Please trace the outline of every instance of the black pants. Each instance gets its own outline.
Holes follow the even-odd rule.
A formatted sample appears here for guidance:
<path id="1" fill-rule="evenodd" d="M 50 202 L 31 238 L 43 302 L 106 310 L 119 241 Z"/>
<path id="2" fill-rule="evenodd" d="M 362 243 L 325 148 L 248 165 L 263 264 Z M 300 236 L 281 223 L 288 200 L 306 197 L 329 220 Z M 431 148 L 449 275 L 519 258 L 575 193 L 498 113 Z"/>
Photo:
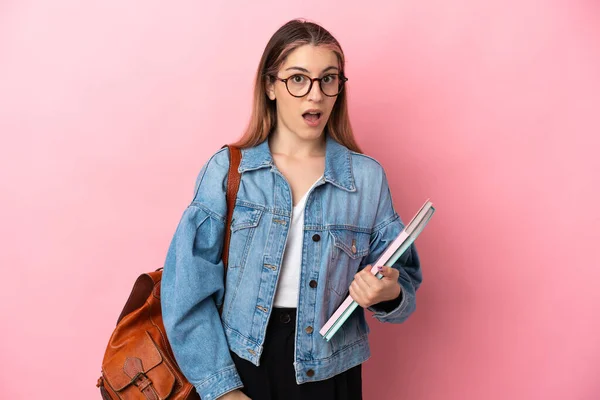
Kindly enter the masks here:
<path id="1" fill-rule="evenodd" d="M 309 382 L 298 385 L 295 379 L 295 371 L 293 366 L 294 356 L 294 345 L 296 309 L 292 308 L 274 308 L 267 329 L 263 353 L 258 367 L 246 360 L 240 358 L 235 353 L 231 352 L 235 364 L 244 386 L 242 391 L 253 400 L 362 400 L 361 364 L 345 372 L 324 381 Z"/>

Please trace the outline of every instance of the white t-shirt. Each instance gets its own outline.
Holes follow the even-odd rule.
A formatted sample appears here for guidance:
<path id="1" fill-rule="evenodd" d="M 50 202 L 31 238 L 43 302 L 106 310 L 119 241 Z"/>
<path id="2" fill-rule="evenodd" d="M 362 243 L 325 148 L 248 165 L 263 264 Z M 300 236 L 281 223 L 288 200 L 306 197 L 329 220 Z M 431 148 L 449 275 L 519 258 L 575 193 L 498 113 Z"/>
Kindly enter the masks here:
<path id="1" fill-rule="evenodd" d="M 302 252 L 304 229 L 304 210 L 308 194 L 316 184 L 323 178 L 321 176 L 307 191 L 297 204 L 293 207 L 291 220 L 286 247 L 284 251 L 283 260 L 274 300 L 274 306 L 279 307 L 296 308 L 298 303 L 299 285 L 302 257 Z"/>

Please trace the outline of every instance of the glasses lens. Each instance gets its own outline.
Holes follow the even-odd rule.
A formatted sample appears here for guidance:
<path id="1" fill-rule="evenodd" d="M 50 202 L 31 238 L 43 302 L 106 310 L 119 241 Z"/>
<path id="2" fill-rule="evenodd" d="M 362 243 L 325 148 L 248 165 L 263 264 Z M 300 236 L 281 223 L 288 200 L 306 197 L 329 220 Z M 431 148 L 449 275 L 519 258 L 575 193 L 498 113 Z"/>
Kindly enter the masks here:
<path id="1" fill-rule="evenodd" d="M 289 77 L 287 81 L 287 87 L 290 93 L 295 96 L 302 96 L 306 95 L 309 91 L 310 85 L 311 85 L 311 81 L 309 77 L 305 75 L 300 74 L 296 74 Z"/>
<path id="2" fill-rule="evenodd" d="M 321 88 L 324 94 L 328 96 L 335 96 L 341 92 L 343 83 L 337 74 L 333 74 L 331 75 L 327 75 L 322 78 L 321 83 Z"/>

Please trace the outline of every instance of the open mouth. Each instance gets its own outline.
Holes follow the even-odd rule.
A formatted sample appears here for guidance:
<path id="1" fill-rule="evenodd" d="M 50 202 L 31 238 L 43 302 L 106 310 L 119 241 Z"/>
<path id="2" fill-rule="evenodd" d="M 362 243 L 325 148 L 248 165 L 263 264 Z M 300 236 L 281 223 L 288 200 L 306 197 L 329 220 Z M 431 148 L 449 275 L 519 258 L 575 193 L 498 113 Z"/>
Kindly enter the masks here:
<path id="1" fill-rule="evenodd" d="M 303 117 L 308 124 L 313 126 L 318 124 L 322 116 L 322 113 L 318 112 L 308 112 L 303 114 Z"/>

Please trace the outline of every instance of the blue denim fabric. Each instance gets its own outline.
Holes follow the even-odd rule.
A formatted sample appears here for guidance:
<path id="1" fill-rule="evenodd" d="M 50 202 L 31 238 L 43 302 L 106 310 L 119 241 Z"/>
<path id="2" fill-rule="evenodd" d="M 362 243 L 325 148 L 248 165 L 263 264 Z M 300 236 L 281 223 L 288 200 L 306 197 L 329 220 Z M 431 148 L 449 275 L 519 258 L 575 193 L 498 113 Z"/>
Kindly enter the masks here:
<path id="1" fill-rule="evenodd" d="M 226 220 L 226 193 L 229 156 L 226 147 L 213 155 L 203 167 L 198 176 L 192 201 L 184 212 L 167 253 L 161 285 L 161 304 L 167 336 L 182 372 L 196 388 L 203 400 L 212 400 L 242 385 L 228 350 L 258 366 L 281 266 L 291 218 L 292 196 L 290 186 L 274 164 L 267 140 L 254 147 L 242 150 L 241 181 L 233 216 L 228 271 L 225 284 L 221 256 Z M 324 176 L 309 193 L 306 201 L 302 258 L 295 338 L 295 367 L 297 384 L 327 379 L 367 360 L 371 356 L 367 337 L 369 330 L 363 309 L 359 307 L 328 343 L 318 332 L 344 299 L 355 274 L 368 264 L 372 265 L 405 226 L 394 209 L 384 170 L 375 159 L 351 151 L 327 135 Z M 422 281 L 419 258 L 414 245 L 394 265 L 400 272 L 399 282 L 402 287 L 402 297 L 398 307 L 388 312 L 373 306 L 373 316 L 381 322 L 402 323 L 415 309 L 415 293 Z M 219 316 L 218 309 L 222 304 L 224 312 Z"/>

